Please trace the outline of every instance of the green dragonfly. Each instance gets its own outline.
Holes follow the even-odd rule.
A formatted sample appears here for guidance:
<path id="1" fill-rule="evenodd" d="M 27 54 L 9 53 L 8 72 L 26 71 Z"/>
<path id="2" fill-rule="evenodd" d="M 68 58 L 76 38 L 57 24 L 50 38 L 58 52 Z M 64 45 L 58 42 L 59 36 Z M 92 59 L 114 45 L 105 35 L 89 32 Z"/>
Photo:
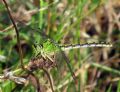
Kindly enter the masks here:
<path id="1" fill-rule="evenodd" d="M 37 44 L 37 42 L 34 46 L 35 56 L 39 56 L 40 55 L 45 58 L 47 58 L 51 61 L 53 62 L 53 60 L 49 57 L 51 56 L 58 52 L 59 50 L 59 48 L 55 45 L 53 43 L 52 44 L 50 40 L 47 40 L 46 42 L 42 44 Z M 68 50 L 81 48 L 96 47 L 112 47 L 112 44 L 103 42 L 97 43 L 93 42 L 93 43 L 78 44 L 73 45 L 69 45 L 65 46 L 59 45 L 59 47 L 60 47 L 62 51 L 67 51 Z"/>
<path id="2" fill-rule="evenodd" d="M 68 67 L 71 73 L 73 78 L 75 79 L 75 75 L 73 71 L 73 69 L 71 69 L 70 62 L 69 58 L 67 58 L 65 53 L 64 52 L 68 50 L 75 49 L 83 48 L 94 47 L 112 47 L 112 44 L 103 42 L 98 43 L 92 42 L 94 43 L 77 44 L 73 45 L 65 45 L 67 46 L 61 45 L 56 42 L 50 37 L 44 33 L 42 32 L 38 29 L 31 28 L 29 25 L 28 27 L 27 27 L 29 31 L 36 33 L 37 34 L 33 34 L 32 36 L 34 35 L 33 39 L 34 39 L 33 44 L 34 44 L 33 47 L 33 52 L 34 50 L 33 57 L 33 61 L 35 61 L 37 59 L 43 58 L 44 60 L 44 62 L 49 63 L 47 62 L 55 63 L 55 61 L 52 56 L 58 53 L 60 53 L 65 61 L 66 61 Z M 38 39 L 38 40 L 35 39 L 39 38 Z M 36 43 L 34 43 L 35 42 L 36 40 Z"/>
<path id="3" fill-rule="evenodd" d="M 95 47 L 112 47 L 112 44 L 103 42 L 97 43 L 94 42 L 92 43 L 79 44 L 71 45 L 63 46 L 56 43 L 52 40 L 50 39 L 48 39 L 42 43 L 35 43 L 33 49 L 34 47 L 34 53 L 35 57 L 41 57 L 45 59 L 46 61 L 46 59 L 50 61 L 51 63 L 55 63 L 55 62 L 52 57 L 53 55 L 59 52 L 61 52 L 63 57 L 64 57 L 65 60 L 70 71 L 72 75 L 73 79 L 75 79 L 75 75 L 72 69 L 71 68 L 70 64 L 69 63 L 70 61 L 66 56 L 64 52 L 64 51 L 74 49 L 82 48 Z"/>

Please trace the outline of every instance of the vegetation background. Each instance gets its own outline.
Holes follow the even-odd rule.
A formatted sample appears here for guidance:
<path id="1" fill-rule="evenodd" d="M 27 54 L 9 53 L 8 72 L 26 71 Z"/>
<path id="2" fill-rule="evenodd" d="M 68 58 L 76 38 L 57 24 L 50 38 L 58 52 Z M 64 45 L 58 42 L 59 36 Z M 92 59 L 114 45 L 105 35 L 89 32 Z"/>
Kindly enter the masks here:
<path id="1" fill-rule="evenodd" d="M 56 42 L 62 45 L 66 45 L 82 43 L 98 42 L 103 41 L 112 43 L 114 47 L 106 48 L 87 48 L 73 49 L 69 51 L 65 52 L 70 61 L 70 64 L 76 76 L 77 82 L 75 85 L 71 75 L 71 74 L 68 68 L 60 54 L 58 54 L 56 62 L 58 63 L 58 68 L 53 68 L 52 66 L 49 70 L 49 73 L 53 82 L 55 92 L 120 92 L 120 33 L 120 0 L 6 0 L 9 6 L 12 15 L 19 31 L 22 50 L 23 52 L 23 57 L 24 65 L 27 66 L 34 55 L 32 46 L 36 41 L 40 41 L 43 35 L 38 32 L 43 32 L 46 34 Z M 14 30 L 13 24 L 12 24 L 5 6 L 2 0 L 0 0 L 0 71 L 1 77 L 4 73 L 3 71 L 7 69 L 13 72 L 16 76 L 31 80 L 27 83 L 23 84 L 14 83 L 16 82 L 8 79 L 0 79 L 0 92 L 36 92 L 37 88 L 37 83 L 34 77 L 28 78 L 26 72 L 22 70 L 19 72 L 20 66 L 20 58 L 17 45 L 16 34 Z M 36 69 L 33 73 L 38 79 L 40 83 L 41 92 L 51 92 L 51 89 L 49 81 L 45 73 L 40 69 Z"/>

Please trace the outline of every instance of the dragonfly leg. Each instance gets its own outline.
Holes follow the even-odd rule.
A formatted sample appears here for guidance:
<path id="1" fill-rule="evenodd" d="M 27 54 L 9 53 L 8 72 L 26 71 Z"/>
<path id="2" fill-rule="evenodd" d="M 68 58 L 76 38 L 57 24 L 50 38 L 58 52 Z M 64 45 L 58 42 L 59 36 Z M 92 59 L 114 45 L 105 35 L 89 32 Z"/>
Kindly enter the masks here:
<path id="1" fill-rule="evenodd" d="M 54 63 L 54 60 L 50 57 L 47 55 L 46 56 L 50 61 Z"/>

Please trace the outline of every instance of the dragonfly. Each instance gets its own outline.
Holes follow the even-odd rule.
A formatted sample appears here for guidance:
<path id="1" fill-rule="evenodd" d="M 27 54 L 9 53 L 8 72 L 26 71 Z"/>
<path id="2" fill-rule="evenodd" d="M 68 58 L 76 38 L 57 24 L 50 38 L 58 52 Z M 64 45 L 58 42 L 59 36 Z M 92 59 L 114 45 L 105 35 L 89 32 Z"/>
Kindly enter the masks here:
<path id="1" fill-rule="evenodd" d="M 92 42 L 94 43 L 87 43 L 81 44 L 69 45 L 63 46 L 65 45 L 61 45 L 57 43 L 51 38 L 48 36 L 44 34 L 42 35 L 46 37 L 41 39 L 44 39 L 44 41 L 34 43 L 33 47 L 34 51 L 34 59 L 31 61 L 37 61 L 36 63 L 38 64 L 39 59 L 38 61 L 37 59 L 43 58 L 44 60 L 41 65 L 43 65 L 43 63 L 46 64 L 46 67 L 49 67 L 49 63 L 50 65 L 55 64 L 55 61 L 52 56 L 59 52 L 63 54 L 62 55 L 66 62 L 69 69 L 74 80 L 75 80 L 75 75 L 72 68 L 71 68 L 70 64 L 70 60 L 69 60 L 64 52 L 67 51 L 74 49 L 84 48 L 95 47 L 112 47 L 112 44 L 110 43 L 102 42 L 98 43 Z M 36 68 L 38 67 L 36 66 L 35 66 Z M 46 39 L 47 37 L 47 41 Z"/>
<path id="2" fill-rule="evenodd" d="M 40 29 L 34 28 L 28 25 L 22 25 L 22 30 L 25 26 L 25 30 L 26 29 L 30 30 L 28 31 L 33 33 L 31 33 L 33 37 L 32 41 L 33 39 L 32 43 L 33 47 L 32 45 L 33 49 L 33 57 L 31 58 L 32 64 L 30 64 L 31 69 L 41 68 L 45 67 L 46 68 L 56 65 L 55 62 L 56 64 L 56 60 L 54 60 L 53 55 L 55 56 L 58 52 L 59 53 L 63 56 L 62 57 L 65 61 L 74 80 L 76 79 L 75 75 L 72 68 L 71 67 L 69 58 L 68 58 L 64 52 L 67 51 L 74 49 L 85 48 L 101 47 L 112 47 L 112 44 L 108 42 L 107 44 L 107 42 L 103 42 L 95 43 L 96 42 L 90 43 L 77 44 L 71 45 L 63 45 L 59 44 L 53 39 L 48 35 L 45 35 L 47 34 L 43 32 L 45 31 L 40 31 Z M 33 64 L 34 61 L 34 66 Z M 40 62 L 39 64 L 37 63 Z M 42 61 L 41 59 L 42 57 Z"/>
<path id="3" fill-rule="evenodd" d="M 38 43 L 34 44 L 35 54 L 36 57 L 40 55 L 45 58 L 47 58 L 51 61 L 53 62 L 53 60 L 49 57 L 51 56 L 58 52 L 59 50 L 57 46 L 50 42 L 50 40 L 47 40 L 45 43 L 41 44 L 36 44 Z M 65 45 L 59 45 L 59 47 L 60 47 L 62 51 L 67 51 L 73 49 L 85 48 L 94 47 L 112 47 L 112 44 L 111 43 L 107 43 L 103 42 L 97 43 L 94 42 L 92 43 L 79 44 L 71 45 L 63 46 Z"/>

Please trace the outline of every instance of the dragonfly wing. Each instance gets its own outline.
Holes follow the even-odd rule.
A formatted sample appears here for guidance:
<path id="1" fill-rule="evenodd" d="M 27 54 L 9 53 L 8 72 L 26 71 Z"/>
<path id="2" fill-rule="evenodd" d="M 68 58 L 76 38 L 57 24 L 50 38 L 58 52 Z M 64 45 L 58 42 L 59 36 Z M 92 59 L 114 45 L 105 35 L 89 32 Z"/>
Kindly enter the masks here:
<path id="1" fill-rule="evenodd" d="M 49 38 L 51 42 L 57 46 L 59 51 L 62 55 L 65 60 L 68 67 L 74 80 L 75 80 L 75 75 L 71 67 L 70 62 L 70 61 L 67 57 L 64 52 L 61 48 L 58 43 L 56 43 L 53 39 L 48 36 L 49 35 L 44 34 L 44 38 L 45 36 L 48 40 Z"/>
<path id="2" fill-rule="evenodd" d="M 42 37 L 44 39 L 42 43 L 46 42 L 44 41 L 45 39 L 49 39 L 49 41 L 55 45 L 58 49 L 59 51 L 62 55 L 65 60 L 66 63 L 70 71 L 73 78 L 74 79 L 75 79 L 75 75 L 71 67 L 70 62 L 70 61 L 67 57 L 64 52 L 61 48 L 58 43 L 55 42 L 52 38 L 47 35 L 42 31 L 38 30 L 40 29 L 35 29 L 28 25 L 24 26 L 26 27 L 30 30 L 32 31 L 33 30 L 36 34 L 36 31 L 38 35 L 39 33 Z M 33 42 L 34 42 L 34 41 L 33 40 Z M 41 43 L 40 42 L 40 44 L 41 44 Z"/>

